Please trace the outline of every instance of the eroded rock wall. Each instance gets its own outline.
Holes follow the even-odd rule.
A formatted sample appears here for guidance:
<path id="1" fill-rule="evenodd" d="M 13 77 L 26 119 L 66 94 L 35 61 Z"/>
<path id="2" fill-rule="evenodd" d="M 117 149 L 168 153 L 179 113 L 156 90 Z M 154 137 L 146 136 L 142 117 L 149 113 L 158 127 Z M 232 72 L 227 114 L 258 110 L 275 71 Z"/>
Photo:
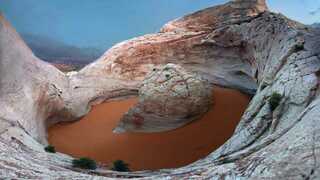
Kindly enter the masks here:
<path id="1" fill-rule="evenodd" d="M 103 179 L 109 177 L 157 179 L 302 179 L 320 179 L 319 163 L 320 129 L 319 123 L 320 109 L 319 101 L 320 32 L 288 19 L 284 16 L 267 11 L 264 0 L 235 0 L 223 5 L 206 9 L 173 21 L 164 26 L 160 33 L 140 37 L 120 43 L 109 50 L 102 57 L 79 72 L 66 77 L 51 66 L 35 58 L 8 23 L 1 16 L 0 23 L 0 73 L 1 83 L 0 102 L 3 109 L 0 113 L 0 150 L 0 176 L 10 178 L 29 178 L 38 179 L 51 177 L 56 178 Z M 174 63 L 200 73 L 212 83 L 235 88 L 249 92 L 257 91 L 236 130 L 233 136 L 221 147 L 206 158 L 182 168 L 147 172 L 118 173 L 100 169 L 90 172 L 72 168 L 70 157 L 60 154 L 46 154 L 37 140 L 41 139 L 43 132 L 39 128 L 48 116 L 55 114 L 62 115 L 66 113 L 74 117 L 81 116 L 87 112 L 91 104 L 101 102 L 109 98 L 136 93 L 145 75 L 156 66 L 168 63 Z M 271 110 L 269 100 L 274 92 L 281 94 L 282 98 L 276 109 Z M 57 90 L 50 90 L 53 83 L 61 92 L 61 99 Z"/>
<path id="2" fill-rule="evenodd" d="M 150 133 L 157 132 L 162 132 L 176 129 L 200 118 L 212 107 L 212 87 L 207 80 L 203 79 L 198 73 L 190 73 L 180 66 L 173 64 L 168 64 L 158 69 L 155 69 L 147 75 L 139 90 L 139 102 L 127 112 L 120 120 L 117 126 L 114 130 L 115 133 L 132 132 L 146 132 Z"/>
<path id="3" fill-rule="evenodd" d="M 1 121 L 0 132 L 6 131 L 6 129 L 12 126 L 17 126 L 23 129 L 27 132 L 34 138 L 42 142 L 45 142 L 45 125 L 44 120 L 51 114 L 64 108 L 64 101 L 62 98 L 64 95 L 62 91 L 67 85 L 67 79 L 65 75 L 52 66 L 39 60 L 25 44 L 19 36 L 1 14 L 0 16 L 0 78 L 0 105 L 1 109 L 0 114 Z"/>
<path id="4" fill-rule="evenodd" d="M 242 8 L 242 3 L 237 1 L 228 3 L 224 5 L 209 8 L 170 22 L 163 27 L 160 33 L 146 35 L 122 42 L 114 46 L 95 62 L 87 66 L 79 72 L 79 75 L 93 75 L 103 77 L 107 76 L 118 79 L 141 81 L 145 78 L 146 74 L 160 65 L 171 63 L 178 64 L 189 70 L 198 72 L 208 79 L 211 83 L 239 89 L 246 92 L 254 93 L 257 87 L 255 82 L 252 78 L 251 66 L 244 56 L 243 47 L 240 41 L 228 43 L 234 45 L 231 47 L 213 46 L 209 43 L 204 41 L 211 32 L 216 29 L 222 29 L 229 24 L 237 24 L 249 21 L 267 8 L 257 8 L 255 5 L 249 6 L 247 1 Z M 224 40 L 228 41 L 229 38 Z"/>

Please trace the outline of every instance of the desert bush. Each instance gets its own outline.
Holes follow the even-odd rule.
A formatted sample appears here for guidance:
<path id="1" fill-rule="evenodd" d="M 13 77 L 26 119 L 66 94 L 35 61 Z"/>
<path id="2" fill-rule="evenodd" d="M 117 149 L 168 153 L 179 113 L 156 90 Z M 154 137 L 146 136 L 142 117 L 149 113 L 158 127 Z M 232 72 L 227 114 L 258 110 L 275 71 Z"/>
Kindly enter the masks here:
<path id="1" fill-rule="evenodd" d="M 73 167 L 81 168 L 84 169 L 88 169 L 93 170 L 97 168 L 96 162 L 95 161 L 91 159 L 86 157 L 81 157 L 83 158 L 75 159 L 72 161 Z"/>
<path id="2" fill-rule="evenodd" d="M 295 50 L 296 52 L 304 50 L 304 44 L 303 43 L 301 44 L 296 44 L 295 46 Z"/>
<path id="3" fill-rule="evenodd" d="M 282 98 L 282 95 L 276 92 L 272 93 L 271 97 L 270 95 L 269 104 L 272 112 L 273 111 L 279 106 L 279 105 Z"/>
<path id="4" fill-rule="evenodd" d="M 56 153 L 55 147 L 51 145 L 46 146 L 44 149 L 46 152 L 52 153 Z"/>
<path id="5" fill-rule="evenodd" d="M 122 172 L 126 172 L 130 171 L 129 167 L 128 167 L 129 165 L 123 161 L 121 160 L 117 160 L 113 162 L 112 170 Z"/>

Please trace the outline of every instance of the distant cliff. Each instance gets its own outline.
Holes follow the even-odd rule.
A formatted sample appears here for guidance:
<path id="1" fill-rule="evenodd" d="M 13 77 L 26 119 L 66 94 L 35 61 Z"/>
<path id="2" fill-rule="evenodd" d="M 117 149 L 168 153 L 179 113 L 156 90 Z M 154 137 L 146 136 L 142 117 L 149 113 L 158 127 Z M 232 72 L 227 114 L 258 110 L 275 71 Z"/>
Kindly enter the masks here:
<path id="1" fill-rule="evenodd" d="M 318 28 L 320 28 L 320 23 L 315 23 L 311 25 L 311 27 Z"/>
<path id="2" fill-rule="evenodd" d="M 96 48 L 90 47 L 79 47 L 66 44 L 66 43 L 43 36 L 27 33 L 22 33 L 21 35 L 23 39 L 24 39 L 26 43 L 32 50 L 37 57 L 44 60 L 48 62 L 61 64 L 84 65 L 89 63 L 95 60 L 102 55 L 104 51 Z"/>

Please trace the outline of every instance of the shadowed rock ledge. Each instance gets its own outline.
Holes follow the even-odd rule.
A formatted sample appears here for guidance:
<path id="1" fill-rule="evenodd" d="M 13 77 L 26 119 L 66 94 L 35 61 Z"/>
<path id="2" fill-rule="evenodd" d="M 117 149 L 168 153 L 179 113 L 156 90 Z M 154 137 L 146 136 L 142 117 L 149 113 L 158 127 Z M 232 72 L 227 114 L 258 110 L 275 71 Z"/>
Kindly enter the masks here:
<path id="1" fill-rule="evenodd" d="M 268 11 L 264 0 L 235 0 L 226 4 L 206 9 L 170 22 L 163 27 L 160 33 L 147 35 L 123 42 L 108 50 L 102 57 L 79 72 L 65 75 L 50 65 L 36 58 L 10 25 L 1 15 L 0 20 L 0 104 L 2 108 L 0 115 L 0 176 L 7 178 L 20 178 L 43 179 L 49 178 L 102 179 L 109 177 L 160 179 L 180 179 L 184 178 L 197 179 L 318 179 L 320 174 L 319 167 L 320 126 L 319 83 L 320 57 L 320 30 L 310 28 L 289 19 L 280 14 L 276 14 Z M 115 98 L 136 94 L 146 74 L 153 69 L 168 63 L 173 63 L 200 74 L 211 83 L 238 89 L 250 93 L 256 93 L 241 120 L 233 136 L 223 145 L 209 156 L 186 167 L 148 172 L 119 173 L 101 169 L 89 172 L 71 168 L 71 157 L 59 153 L 52 155 L 44 152 L 41 143 L 46 144 L 45 127 L 55 122 L 57 116 L 64 117 L 65 120 L 73 120 L 87 113 L 91 105 Z M 269 100 L 275 92 L 281 94 L 281 100 L 275 109 L 270 108 Z"/>

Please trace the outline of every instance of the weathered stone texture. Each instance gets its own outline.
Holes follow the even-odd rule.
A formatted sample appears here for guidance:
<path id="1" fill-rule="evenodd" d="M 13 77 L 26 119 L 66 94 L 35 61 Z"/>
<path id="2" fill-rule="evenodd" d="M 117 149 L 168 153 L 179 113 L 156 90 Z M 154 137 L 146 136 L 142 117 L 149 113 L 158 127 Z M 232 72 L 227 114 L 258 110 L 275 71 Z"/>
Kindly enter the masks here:
<path id="1" fill-rule="evenodd" d="M 198 119 L 206 113 L 210 108 L 212 104 L 212 89 L 209 83 L 198 74 L 185 71 L 185 69 L 180 66 L 172 64 L 168 64 L 157 69 L 156 68 L 148 75 L 146 77 L 139 90 L 139 102 L 124 115 L 117 126 L 114 131 L 118 133 L 127 131 L 136 132 L 161 132 L 175 129 L 187 124 L 194 120 Z"/>
<path id="2" fill-rule="evenodd" d="M 147 179 L 288 179 L 319 179 L 320 135 L 319 73 L 320 67 L 320 29 L 313 29 L 274 13 L 268 11 L 264 0 L 235 0 L 223 5 L 206 9 L 173 21 L 164 26 L 160 33 L 140 37 L 120 43 L 109 50 L 99 59 L 79 72 L 66 76 L 51 66 L 36 58 L 1 15 L 0 24 L 0 104 L 2 108 L 0 114 L 0 177 L 44 179 L 50 177 L 56 178 L 95 179 L 110 177 L 143 177 Z M 153 69 L 168 63 L 177 64 L 190 71 L 199 73 L 211 83 L 239 89 L 251 93 L 256 93 L 241 120 L 233 136 L 223 145 L 209 156 L 186 167 L 148 172 L 117 173 L 101 169 L 89 172 L 71 168 L 70 157 L 61 154 L 51 155 L 46 154 L 38 142 L 45 142 L 44 126 L 48 117 L 59 115 L 70 121 L 87 113 L 91 105 L 115 97 L 136 94 L 138 89 L 146 75 Z M 273 92 L 279 92 L 283 97 L 279 106 L 272 112 L 268 100 Z"/>

